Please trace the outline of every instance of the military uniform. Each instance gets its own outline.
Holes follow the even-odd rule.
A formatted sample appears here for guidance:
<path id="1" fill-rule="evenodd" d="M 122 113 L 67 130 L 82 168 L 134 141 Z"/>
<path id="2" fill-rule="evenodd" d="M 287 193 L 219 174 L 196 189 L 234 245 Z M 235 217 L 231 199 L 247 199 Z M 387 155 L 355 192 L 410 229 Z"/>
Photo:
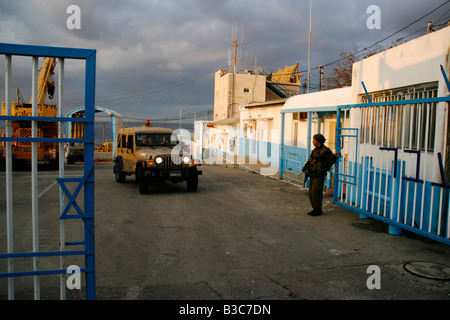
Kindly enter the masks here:
<path id="1" fill-rule="evenodd" d="M 321 140 L 322 145 L 316 147 L 312 152 L 309 159 L 301 171 L 305 172 L 310 178 L 309 193 L 309 197 L 311 205 L 314 210 L 307 214 L 315 216 L 315 215 L 322 215 L 322 205 L 324 181 L 328 171 L 337 159 L 337 156 L 333 154 L 331 150 L 323 144 L 325 140 L 323 137 L 323 142 Z M 319 140 L 322 137 L 318 137 Z"/>

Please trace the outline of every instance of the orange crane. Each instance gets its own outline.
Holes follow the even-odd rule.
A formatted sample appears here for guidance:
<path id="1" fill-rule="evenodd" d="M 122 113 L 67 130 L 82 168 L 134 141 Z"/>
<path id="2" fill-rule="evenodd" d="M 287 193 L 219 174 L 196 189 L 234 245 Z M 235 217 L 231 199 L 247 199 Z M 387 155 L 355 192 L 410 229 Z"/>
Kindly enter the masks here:
<path id="1" fill-rule="evenodd" d="M 54 94 L 55 86 L 52 77 L 56 63 L 55 58 L 45 58 L 38 77 L 37 97 L 38 107 L 38 117 L 56 117 L 57 113 L 57 105 L 45 103 L 47 93 L 52 100 Z M 51 168 L 56 169 L 58 165 L 59 152 L 58 143 L 38 142 L 38 161 L 48 163 Z M 12 158 L 14 166 L 20 166 L 31 162 L 31 142 L 21 142 L 12 142 Z M 39 138 L 57 138 L 58 134 L 58 127 L 57 122 L 50 122 L 44 121 L 38 123 L 38 128 L 37 132 Z M 11 123 L 13 137 L 31 137 L 31 121 L 25 121 L 13 120 Z M 32 116 L 32 98 L 29 104 L 19 102 L 19 91 L 18 93 L 17 102 L 12 102 L 11 111 L 11 116 Z M 0 159 L 2 165 L 5 159 L 5 143 L 3 142 L 1 146 Z M 6 110 L 5 101 L 2 104 L 2 115 L 6 115 Z M 4 137 L 4 131 L 0 134 Z"/>

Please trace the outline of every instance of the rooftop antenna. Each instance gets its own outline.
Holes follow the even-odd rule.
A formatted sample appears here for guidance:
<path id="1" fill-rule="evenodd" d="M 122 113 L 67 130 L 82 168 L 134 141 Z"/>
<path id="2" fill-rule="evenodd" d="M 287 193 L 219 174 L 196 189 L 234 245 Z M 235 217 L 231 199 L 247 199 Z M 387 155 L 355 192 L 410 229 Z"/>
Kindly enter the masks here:
<path id="1" fill-rule="evenodd" d="M 232 60 L 231 57 L 231 53 L 229 43 L 228 46 L 228 58 L 227 63 L 228 69 L 229 71 L 230 65 L 230 61 Z"/>
<path id="2" fill-rule="evenodd" d="M 236 69 L 237 61 L 238 61 L 242 58 L 238 58 L 237 55 L 237 49 L 239 45 L 243 43 L 244 42 L 239 42 L 237 39 L 237 22 L 235 22 L 235 24 L 233 28 L 233 35 L 232 35 L 234 39 L 232 42 L 234 46 L 234 50 L 233 67 L 233 73 L 236 74 Z"/>

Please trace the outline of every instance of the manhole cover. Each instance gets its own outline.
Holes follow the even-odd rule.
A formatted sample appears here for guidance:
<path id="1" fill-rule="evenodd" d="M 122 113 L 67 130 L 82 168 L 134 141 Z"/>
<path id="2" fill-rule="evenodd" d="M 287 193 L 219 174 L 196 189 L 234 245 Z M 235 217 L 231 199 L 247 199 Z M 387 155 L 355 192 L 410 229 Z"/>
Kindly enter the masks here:
<path id="1" fill-rule="evenodd" d="M 404 264 L 404 269 L 414 275 L 430 279 L 437 280 L 442 280 L 446 281 L 450 280 L 450 267 L 443 265 L 434 263 L 426 262 L 409 262 Z"/>

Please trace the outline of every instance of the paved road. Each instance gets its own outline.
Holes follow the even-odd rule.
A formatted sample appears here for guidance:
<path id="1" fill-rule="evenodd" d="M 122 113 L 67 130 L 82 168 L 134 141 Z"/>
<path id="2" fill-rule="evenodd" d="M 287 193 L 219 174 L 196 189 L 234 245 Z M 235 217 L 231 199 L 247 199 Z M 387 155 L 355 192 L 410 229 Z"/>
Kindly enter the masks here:
<path id="1" fill-rule="evenodd" d="M 164 183 L 150 189 L 150 195 L 140 195 L 133 177 L 122 184 L 115 183 L 111 163 L 97 163 L 95 168 L 96 186 L 96 274 L 98 299 L 278 299 L 287 300 L 320 299 L 450 299 L 450 282 L 420 277 L 405 270 L 405 262 L 421 261 L 450 266 L 450 247 L 415 235 L 392 236 L 387 233 L 387 225 L 371 219 L 359 220 L 357 214 L 333 205 L 331 197 L 325 198 L 325 214 L 319 218 L 305 215 L 310 210 L 306 191 L 290 184 L 239 169 L 216 166 L 203 166 L 198 191 L 194 193 L 187 193 L 185 183 L 176 184 Z M 54 183 L 55 172 L 41 172 L 39 182 L 41 194 L 39 205 L 40 213 L 41 249 L 57 249 L 59 233 L 57 187 Z M 16 248 L 21 251 L 30 246 L 30 204 L 24 194 L 15 196 Z M 58 299 L 58 280 L 56 276 L 45 276 L 41 281 L 43 299 Z M 380 267 L 381 289 L 368 289 L 367 280 L 372 274 L 366 272 L 371 264 Z M 32 280 L 17 279 L 17 298 L 32 299 Z M 0 248 L 4 253 L 4 174 L 0 186 L 1 243 Z M 15 190 L 24 190 L 29 173 L 16 172 L 14 182 Z M 67 227 L 69 240 L 80 240 L 79 223 L 74 221 Z M 82 165 L 68 166 L 67 175 L 81 174 Z M 42 269 L 58 266 L 58 260 L 41 260 Z M 0 299 L 6 299 L 6 281 L 0 278 Z M 82 291 L 68 291 L 69 299 L 83 298 Z M 0 261 L 0 272 L 4 272 L 4 262 Z"/>

